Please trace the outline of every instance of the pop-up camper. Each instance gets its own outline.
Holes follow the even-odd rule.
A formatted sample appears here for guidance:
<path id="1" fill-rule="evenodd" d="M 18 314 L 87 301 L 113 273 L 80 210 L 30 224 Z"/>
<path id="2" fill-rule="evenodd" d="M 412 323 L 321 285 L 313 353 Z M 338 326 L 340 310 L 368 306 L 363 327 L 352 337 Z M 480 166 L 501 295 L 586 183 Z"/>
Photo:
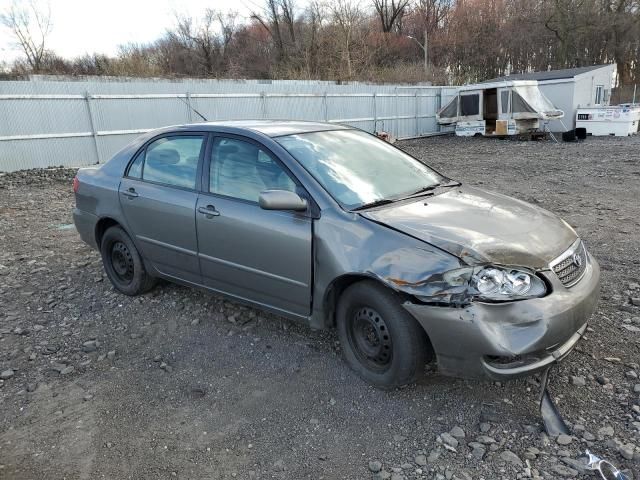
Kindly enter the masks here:
<path id="1" fill-rule="evenodd" d="M 540 120 L 555 120 L 563 117 L 563 112 L 555 107 L 547 97 L 542 94 L 536 81 L 513 80 L 464 86 L 459 89 L 457 95 L 437 113 L 438 123 L 442 125 L 455 125 L 455 133 L 459 136 L 470 136 L 479 135 L 494 136 L 526 134 L 540 129 Z"/>

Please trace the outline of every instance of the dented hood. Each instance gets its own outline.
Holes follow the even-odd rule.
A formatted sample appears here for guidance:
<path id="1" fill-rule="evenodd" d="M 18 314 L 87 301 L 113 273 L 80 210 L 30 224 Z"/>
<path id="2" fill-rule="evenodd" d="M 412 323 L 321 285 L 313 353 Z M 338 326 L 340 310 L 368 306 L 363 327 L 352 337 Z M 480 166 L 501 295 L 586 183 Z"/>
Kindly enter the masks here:
<path id="1" fill-rule="evenodd" d="M 401 202 L 361 213 L 364 217 L 420 239 L 459 257 L 468 264 L 492 263 L 541 269 L 548 268 L 550 262 L 570 247 L 577 237 L 572 228 L 554 214 L 536 206 L 507 196 L 467 186 L 443 189 L 443 193 L 429 197 L 422 197 L 412 202 Z"/>

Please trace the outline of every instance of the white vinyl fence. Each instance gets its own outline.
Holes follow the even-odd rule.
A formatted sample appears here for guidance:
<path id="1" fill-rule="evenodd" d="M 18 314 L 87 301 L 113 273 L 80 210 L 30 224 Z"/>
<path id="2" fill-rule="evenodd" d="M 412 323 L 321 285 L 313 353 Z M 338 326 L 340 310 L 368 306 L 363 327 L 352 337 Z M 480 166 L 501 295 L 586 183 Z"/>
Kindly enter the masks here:
<path id="1" fill-rule="evenodd" d="M 154 128 L 203 121 L 199 114 L 210 120 L 267 119 L 288 119 L 322 121 L 348 124 L 371 132 L 384 130 L 399 138 L 419 137 L 440 132 L 434 114 L 455 91 L 453 87 L 416 87 L 401 85 L 339 84 L 316 81 L 153 81 L 115 81 L 92 79 L 87 81 L 37 80 L 27 81 L 0 81 L 0 172 L 55 166 L 81 166 L 104 162 L 135 137 Z"/>

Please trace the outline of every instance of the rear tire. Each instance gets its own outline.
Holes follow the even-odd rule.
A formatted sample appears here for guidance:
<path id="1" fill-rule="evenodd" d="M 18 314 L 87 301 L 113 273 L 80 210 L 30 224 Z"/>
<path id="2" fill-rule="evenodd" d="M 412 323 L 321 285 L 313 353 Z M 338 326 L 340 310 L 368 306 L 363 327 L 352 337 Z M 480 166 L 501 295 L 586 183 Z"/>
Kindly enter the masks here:
<path id="1" fill-rule="evenodd" d="M 410 384 L 423 374 L 425 365 L 433 359 L 433 352 L 427 335 L 415 319 L 401 306 L 399 296 L 387 288 L 373 281 L 366 280 L 354 284 L 346 289 L 339 299 L 336 313 L 338 333 L 345 361 L 360 377 L 379 388 L 388 389 Z"/>
<path id="2" fill-rule="evenodd" d="M 131 296 L 142 294 L 150 290 L 156 284 L 156 279 L 147 273 L 140 255 L 128 234 L 120 226 L 112 226 L 106 230 L 102 238 L 100 249 L 105 272 L 115 289 L 124 294 Z"/>

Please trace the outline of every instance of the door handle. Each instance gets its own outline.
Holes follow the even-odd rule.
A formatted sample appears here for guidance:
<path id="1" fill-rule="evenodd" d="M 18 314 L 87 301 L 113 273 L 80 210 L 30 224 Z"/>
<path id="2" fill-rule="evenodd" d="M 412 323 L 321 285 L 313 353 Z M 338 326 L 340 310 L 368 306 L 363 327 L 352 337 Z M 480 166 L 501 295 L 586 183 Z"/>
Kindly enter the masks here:
<path id="1" fill-rule="evenodd" d="M 123 194 L 131 199 L 138 197 L 139 195 L 135 190 L 133 187 L 130 188 L 121 192 Z"/>
<path id="2" fill-rule="evenodd" d="M 207 216 L 207 217 L 220 216 L 220 212 L 216 210 L 214 206 L 212 205 L 208 205 L 205 207 L 200 207 L 198 208 L 198 212 Z"/>

